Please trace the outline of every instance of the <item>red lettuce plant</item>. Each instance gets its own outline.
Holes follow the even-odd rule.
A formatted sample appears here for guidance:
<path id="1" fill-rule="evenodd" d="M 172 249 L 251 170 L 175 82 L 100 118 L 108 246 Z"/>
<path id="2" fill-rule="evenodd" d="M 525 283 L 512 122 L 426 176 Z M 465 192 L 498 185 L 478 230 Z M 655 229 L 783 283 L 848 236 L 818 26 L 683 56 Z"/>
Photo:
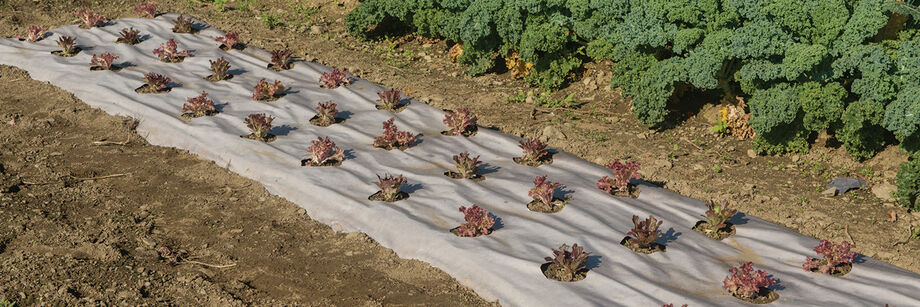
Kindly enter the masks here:
<path id="1" fill-rule="evenodd" d="M 154 18 L 156 15 L 156 11 L 155 4 L 152 0 L 148 2 L 140 2 L 135 5 L 133 12 L 138 15 L 145 16 L 149 18 Z"/>
<path id="2" fill-rule="evenodd" d="M 271 60 L 272 64 L 271 68 L 278 70 L 285 70 L 291 68 L 293 51 L 285 48 L 285 49 L 276 50 L 271 52 Z"/>
<path id="3" fill-rule="evenodd" d="M 166 42 L 161 44 L 159 48 L 153 50 L 154 55 L 158 56 L 159 60 L 163 62 L 172 63 L 177 63 L 182 61 L 184 57 L 190 56 L 189 51 L 178 51 L 178 44 L 174 39 L 170 39 Z"/>
<path id="4" fill-rule="evenodd" d="M 180 14 L 173 22 L 175 26 L 171 29 L 175 33 L 192 33 L 194 30 L 194 23 L 192 19 L 188 16 L 184 14 Z"/>
<path id="5" fill-rule="evenodd" d="M 244 120 L 251 133 L 248 137 L 264 141 L 267 141 L 271 139 L 270 131 L 272 126 L 271 123 L 274 118 L 263 113 L 257 114 L 251 114 Z"/>
<path id="6" fill-rule="evenodd" d="M 114 61 L 115 59 L 119 58 L 118 56 L 107 52 L 103 52 L 100 56 L 93 55 L 91 59 L 91 64 L 104 70 L 112 70 Z"/>
<path id="7" fill-rule="evenodd" d="M 449 129 L 446 133 L 458 136 L 467 134 L 471 134 L 472 130 L 476 128 L 477 116 L 471 112 L 468 108 L 459 108 L 455 111 L 451 110 L 445 110 L 445 117 L 443 121 L 448 127 Z"/>
<path id="8" fill-rule="evenodd" d="M 736 297 L 746 299 L 755 299 L 764 287 L 765 288 L 774 285 L 777 281 L 767 276 L 769 275 L 763 270 L 758 270 L 754 271 L 752 262 L 744 262 L 738 267 L 733 267 L 729 270 L 731 274 L 723 280 L 723 288 Z"/>
<path id="9" fill-rule="evenodd" d="M 708 210 L 705 212 L 706 224 L 704 231 L 708 233 L 717 231 L 727 226 L 727 221 L 738 212 L 737 210 L 728 208 L 728 203 L 727 201 L 720 205 L 716 204 L 713 202 L 708 203 L 707 206 Z"/>
<path id="10" fill-rule="evenodd" d="M 326 72 L 320 77 L 319 81 L 322 87 L 329 89 L 333 89 L 341 86 L 350 84 L 351 80 L 347 76 L 345 72 L 335 68 L 330 72 Z"/>
<path id="11" fill-rule="evenodd" d="M 115 41 L 118 43 L 124 43 L 132 45 L 136 44 L 140 42 L 139 31 L 133 28 L 125 28 L 120 31 L 120 37 Z"/>
<path id="12" fill-rule="evenodd" d="M 61 36 L 57 41 L 58 46 L 61 48 L 61 54 L 65 56 L 72 56 L 78 52 L 79 50 L 75 43 L 75 37 L 69 36 Z"/>
<path id="13" fill-rule="evenodd" d="M 237 45 L 239 41 L 237 32 L 228 32 L 223 36 L 215 38 L 215 41 L 220 42 L 221 44 L 220 48 L 226 50 L 232 49 Z"/>
<path id="14" fill-rule="evenodd" d="M 545 160 L 549 154 L 546 150 L 547 145 L 537 139 L 529 138 L 519 141 L 519 146 L 523 151 L 523 157 L 515 158 L 515 162 L 534 166 L 535 165 L 540 165 L 542 160 Z"/>
<path id="15" fill-rule="evenodd" d="M 83 27 L 87 29 L 94 27 L 100 27 L 104 25 L 107 20 L 105 16 L 101 14 L 97 14 L 92 11 L 85 8 L 74 12 L 74 15 L 80 19 L 83 23 Z"/>
<path id="16" fill-rule="evenodd" d="M 333 124 L 337 121 L 336 117 L 339 111 L 336 109 L 337 105 L 331 101 L 325 102 L 320 102 L 316 109 L 317 114 L 311 122 L 317 125 L 322 126 L 328 126 Z"/>
<path id="17" fill-rule="evenodd" d="M 373 146 L 378 148 L 382 148 L 387 150 L 394 149 L 405 149 L 412 145 L 416 140 L 416 136 L 409 132 L 405 131 L 398 131 L 397 127 L 394 123 L 395 118 L 391 118 L 383 123 L 383 134 L 375 138 Z"/>
<path id="18" fill-rule="evenodd" d="M 394 89 L 392 89 L 377 93 L 381 104 L 377 109 L 383 109 L 393 111 L 397 110 L 400 106 L 401 91 Z"/>
<path id="19" fill-rule="evenodd" d="M 21 36 L 17 36 L 17 39 L 22 40 L 27 40 L 30 42 L 36 42 L 44 38 L 47 32 L 40 26 L 36 25 L 31 25 L 28 30 L 28 33 L 26 37 Z"/>
<path id="20" fill-rule="evenodd" d="M 457 170 L 457 174 L 459 178 L 465 178 L 469 179 L 477 177 L 478 173 L 478 166 L 483 162 L 478 160 L 480 156 L 471 157 L 469 152 L 464 152 L 459 154 L 452 157 L 453 163 Z"/>
<path id="21" fill-rule="evenodd" d="M 194 118 L 195 117 L 209 116 L 217 113 L 216 109 L 212 100 L 208 98 L 208 94 L 205 92 L 203 90 L 200 96 L 187 98 L 187 103 L 184 104 L 182 110 L 183 115 Z"/>
<path id="22" fill-rule="evenodd" d="M 311 153 L 311 158 L 304 163 L 305 165 L 320 166 L 333 165 L 342 162 L 345 158 L 344 151 L 336 146 L 334 142 L 327 137 L 319 137 L 311 142 L 313 144 L 306 149 Z"/>
<path id="23" fill-rule="evenodd" d="M 585 252 L 583 247 L 573 243 L 570 251 L 568 246 L 564 244 L 558 250 L 552 249 L 553 257 L 545 257 L 544 260 L 549 262 L 550 264 L 546 271 L 555 271 L 554 278 L 563 281 L 575 281 L 584 278 L 583 272 L 587 269 L 585 264 L 588 258 L 589 253 Z M 545 273 L 548 277 L 550 275 Z"/>
<path id="24" fill-rule="evenodd" d="M 280 97 L 285 88 L 281 81 L 275 81 L 271 83 L 267 82 L 265 78 L 262 78 L 254 87 L 254 91 L 252 96 L 254 100 L 259 101 L 270 101 Z"/>
<path id="25" fill-rule="evenodd" d="M 528 195 L 537 201 L 541 202 L 545 205 L 552 206 L 555 190 L 563 186 L 562 184 L 553 182 L 547 180 L 547 175 L 535 177 L 534 183 L 534 187 L 529 190 Z"/>
<path id="26" fill-rule="evenodd" d="M 616 191 L 621 191 L 625 192 L 629 191 L 630 179 L 639 179 L 640 177 L 639 173 L 640 165 L 638 162 L 629 162 L 623 163 L 617 158 L 613 163 L 607 164 L 606 167 L 612 171 L 615 176 L 612 178 L 605 176 L 596 183 L 598 188 L 607 192 L 612 193 Z"/>
<path id="27" fill-rule="evenodd" d="M 216 81 L 225 80 L 229 78 L 227 73 L 230 67 L 229 62 L 223 57 L 221 57 L 216 60 L 209 60 L 210 65 L 210 69 L 212 72 L 211 76 L 209 76 L 209 80 Z"/>
<path id="28" fill-rule="evenodd" d="M 461 224 L 456 230 L 456 235 L 463 237 L 473 237 L 481 235 L 486 235 L 490 234 L 495 223 L 494 217 L 490 216 L 488 211 L 484 210 L 476 205 L 468 208 L 463 206 L 459 207 L 460 212 L 464 213 L 464 217 L 465 223 Z"/>
<path id="29" fill-rule="evenodd" d="M 383 178 L 378 175 L 377 174 L 378 180 L 375 184 L 380 190 L 379 194 L 380 196 L 380 200 L 391 202 L 399 200 L 401 192 L 401 187 L 408 181 L 405 177 L 401 175 L 394 177 L 390 174 L 386 174 Z"/>
<path id="30" fill-rule="evenodd" d="M 818 272 L 826 274 L 844 273 L 840 271 L 840 266 L 851 265 L 857 253 L 851 250 L 853 246 L 849 241 L 842 241 L 839 245 L 826 240 L 821 240 L 820 244 L 814 248 L 815 252 L 823 256 L 823 259 L 807 257 L 802 269 L 807 271 Z"/>
<path id="31" fill-rule="evenodd" d="M 633 236 L 627 240 L 628 244 L 636 246 L 641 249 L 652 248 L 656 241 L 661 235 L 659 228 L 663 222 L 657 220 L 654 216 L 649 216 L 646 220 L 640 221 L 638 216 L 635 215 L 631 218 L 634 224 L 634 228 L 630 230 L 626 235 Z"/>
<path id="32" fill-rule="evenodd" d="M 161 91 L 167 89 L 167 86 L 171 79 L 165 76 L 155 73 L 151 73 L 144 74 L 144 79 L 146 84 L 151 90 L 156 91 Z"/>

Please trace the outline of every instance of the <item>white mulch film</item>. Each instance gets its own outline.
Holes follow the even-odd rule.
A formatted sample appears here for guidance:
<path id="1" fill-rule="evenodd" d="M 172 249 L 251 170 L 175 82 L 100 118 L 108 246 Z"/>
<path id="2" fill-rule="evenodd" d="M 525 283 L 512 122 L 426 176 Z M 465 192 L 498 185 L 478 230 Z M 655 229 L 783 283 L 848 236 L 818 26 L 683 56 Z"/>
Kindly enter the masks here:
<path id="1" fill-rule="evenodd" d="M 512 158 L 521 155 L 517 138 L 483 128 L 472 138 L 443 136 L 442 111 L 416 101 L 395 117 L 400 129 L 422 134 L 421 143 L 403 152 L 372 148 L 372 139 L 382 132 L 381 123 L 395 115 L 374 108 L 381 86 L 362 80 L 334 90 L 319 88 L 318 77 L 332 68 L 300 61 L 290 71 L 267 71 L 268 53 L 253 47 L 224 52 L 213 39 L 224 32 L 208 27 L 197 34 L 172 34 L 173 13 L 150 19 L 118 19 L 101 28 L 86 30 L 73 25 L 49 31 L 53 34 L 36 43 L 9 38 L 0 40 L 0 63 L 24 68 L 35 80 L 43 80 L 71 92 L 86 103 L 112 114 L 139 118 L 138 132 L 153 144 L 184 149 L 264 184 L 269 191 L 304 207 L 312 218 L 332 226 L 337 231 L 362 231 L 402 257 L 422 260 L 445 271 L 489 301 L 497 299 L 505 306 L 658 306 L 669 303 L 697 306 L 733 306 L 746 304 L 723 292 L 720 286 L 730 267 L 750 260 L 780 281 L 775 288 L 780 297 L 772 306 L 920 306 L 920 279 L 913 273 L 863 255 L 848 276 L 837 278 L 803 271 L 801 264 L 819 241 L 763 220 L 740 213 L 731 221 L 737 225 L 736 235 L 719 243 L 690 229 L 706 210 L 703 202 L 643 184 L 639 200 L 610 197 L 594 186 L 599 177 L 611 174 L 605 168 L 564 153 L 556 154 L 552 165 L 535 168 L 513 163 Z M 543 259 L 563 243 L 584 245 L 591 254 L 587 279 L 572 284 L 545 279 L 540 270 Z M 648 255 L 636 253 L 618 244 L 632 226 L 632 215 L 661 217 L 667 252 Z M 567 208 L 556 214 L 537 213 L 526 210 L 533 178 L 544 174 L 566 186 L 572 197 Z M 477 204 L 499 217 L 501 228 L 487 237 L 459 238 L 447 231 L 464 221 L 457 207 Z M 340 167 L 300 167 L 308 146 L 318 136 L 328 136 L 347 152 L 348 158 Z M 485 181 L 454 180 L 442 175 L 451 165 L 451 155 L 465 151 L 481 156 L 487 170 Z M 369 201 L 367 197 L 377 191 L 375 174 L 405 174 L 411 198 L 395 203 Z M 249 114 L 263 112 L 275 117 L 277 140 L 268 144 L 239 137 L 248 132 L 242 119 Z M 205 90 L 222 111 L 217 116 L 197 118 L 187 124 L 177 116 L 187 99 Z M 252 86 L 261 78 L 281 80 L 293 90 L 279 101 L 264 103 L 251 100 Z M 348 117 L 346 123 L 323 128 L 308 123 L 318 102 L 335 101 Z M 181 48 L 191 50 L 193 56 L 178 64 L 160 63 L 151 51 L 169 38 L 176 38 Z M 135 94 L 147 72 L 162 73 L 180 85 L 167 94 Z M 89 70 L 90 56 L 106 51 L 120 56 L 116 63 L 133 65 L 118 72 Z M 223 56 L 231 63 L 232 80 L 213 83 L 201 78 L 210 74 L 208 60 Z M 61 35 L 75 36 L 83 51 L 70 59 L 50 54 L 58 48 L 55 42 Z M 147 39 L 135 46 L 114 43 L 120 30 L 129 26 L 138 29 Z"/>

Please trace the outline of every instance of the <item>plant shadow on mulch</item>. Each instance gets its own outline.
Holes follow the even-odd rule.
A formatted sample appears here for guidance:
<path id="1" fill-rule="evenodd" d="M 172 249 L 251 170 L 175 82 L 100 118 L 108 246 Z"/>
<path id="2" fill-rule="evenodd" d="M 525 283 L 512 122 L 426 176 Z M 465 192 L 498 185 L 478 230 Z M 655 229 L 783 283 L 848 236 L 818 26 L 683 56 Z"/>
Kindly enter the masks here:
<path id="1" fill-rule="evenodd" d="M 728 222 L 737 227 L 737 226 L 746 224 L 749 220 L 746 214 L 741 212 L 738 212 L 730 218 L 727 222 Z"/>
<path id="2" fill-rule="evenodd" d="M 488 174 L 497 173 L 501 168 L 501 167 L 488 163 L 484 163 L 479 166 L 478 170 L 478 174 L 482 176 L 484 176 Z"/>
<path id="3" fill-rule="evenodd" d="M 271 128 L 270 133 L 276 136 L 287 136 L 291 132 L 297 130 L 298 128 L 296 127 L 285 124 L 286 125 L 276 126 Z"/>
<path id="4" fill-rule="evenodd" d="M 419 183 L 408 183 L 404 185 L 403 186 L 401 190 L 401 191 L 411 195 L 412 194 L 417 191 L 422 189 L 423 185 Z"/>

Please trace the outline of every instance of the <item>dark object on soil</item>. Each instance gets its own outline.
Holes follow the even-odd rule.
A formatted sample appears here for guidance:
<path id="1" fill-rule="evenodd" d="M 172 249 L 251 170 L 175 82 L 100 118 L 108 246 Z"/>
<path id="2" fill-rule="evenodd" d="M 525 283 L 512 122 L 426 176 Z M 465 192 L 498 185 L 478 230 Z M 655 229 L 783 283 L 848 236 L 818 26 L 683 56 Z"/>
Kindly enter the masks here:
<path id="1" fill-rule="evenodd" d="M 726 222 L 724 227 L 718 229 L 714 231 L 711 230 L 707 221 L 698 221 L 692 229 L 710 238 L 717 240 L 722 240 L 731 236 L 735 234 L 736 230 L 734 225 L 730 223 Z"/>
<path id="2" fill-rule="evenodd" d="M 547 154 L 538 159 L 536 162 L 528 160 L 523 159 L 523 157 L 513 157 L 513 161 L 519 164 L 536 167 L 543 165 L 548 165 L 552 164 L 553 160 L 553 153 L 547 153 Z"/>
<path id="3" fill-rule="evenodd" d="M 636 252 L 646 254 L 651 254 L 657 252 L 666 252 L 666 246 L 655 242 L 652 243 L 648 246 L 641 246 L 638 244 L 629 242 L 634 238 L 627 236 L 621 240 L 620 244 Z"/>
<path id="4" fill-rule="evenodd" d="M 484 176 L 477 174 L 472 175 L 474 176 L 469 177 L 465 177 L 460 174 L 460 173 L 452 171 L 448 171 L 444 172 L 445 177 L 446 176 L 455 179 L 469 179 L 478 182 L 486 179 L 485 178 Z"/>
<path id="5" fill-rule="evenodd" d="M 405 192 L 400 191 L 397 195 L 394 200 L 386 200 L 386 199 L 383 192 L 382 191 L 378 191 L 372 195 L 368 197 L 369 200 L 376 201 L 394 202 L 407 199 L 409 198 L 409 194 Z"/>
<path id="6" fill-rule="evenodd" d="M 834 188 L 834 193 L 832 196 L 843 194 L 851 190 L 861 188 L 866 186 L 866 181 L 861 179 L 854 178 L 840 177 L 836 177 L 825 187 L 828 189 L 828 193 L 830 196 L 830 190 Z"/>

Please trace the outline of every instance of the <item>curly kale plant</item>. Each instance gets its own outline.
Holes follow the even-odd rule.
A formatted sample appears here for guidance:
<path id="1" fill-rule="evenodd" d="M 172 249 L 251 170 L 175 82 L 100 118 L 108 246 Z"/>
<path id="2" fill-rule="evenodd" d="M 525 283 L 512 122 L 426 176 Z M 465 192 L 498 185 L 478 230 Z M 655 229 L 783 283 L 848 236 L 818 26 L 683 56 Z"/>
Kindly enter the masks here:
<path id="1" fill-rule="evenodd" d="M 456 235 L 463 237 L 473 237 L 481 235 L 486 235 L 490 234 L 495 223 L 494 217 L 490 216 L 488 211 L 484 210 L 476 205 L 469 208 L 462 206 L 458 210 L 464 214 L 465 223 L 461 224 L 456 230 Z"/>
<path id="2" fill-rule="evenodd" d="M 896 194 L 899 204 L 912 210 L 920 210 L 920 160 L 914 159 L 914 160 L 901 164 L 900 168 L 898 172 L 896 181 L 898 186 Z"/>

